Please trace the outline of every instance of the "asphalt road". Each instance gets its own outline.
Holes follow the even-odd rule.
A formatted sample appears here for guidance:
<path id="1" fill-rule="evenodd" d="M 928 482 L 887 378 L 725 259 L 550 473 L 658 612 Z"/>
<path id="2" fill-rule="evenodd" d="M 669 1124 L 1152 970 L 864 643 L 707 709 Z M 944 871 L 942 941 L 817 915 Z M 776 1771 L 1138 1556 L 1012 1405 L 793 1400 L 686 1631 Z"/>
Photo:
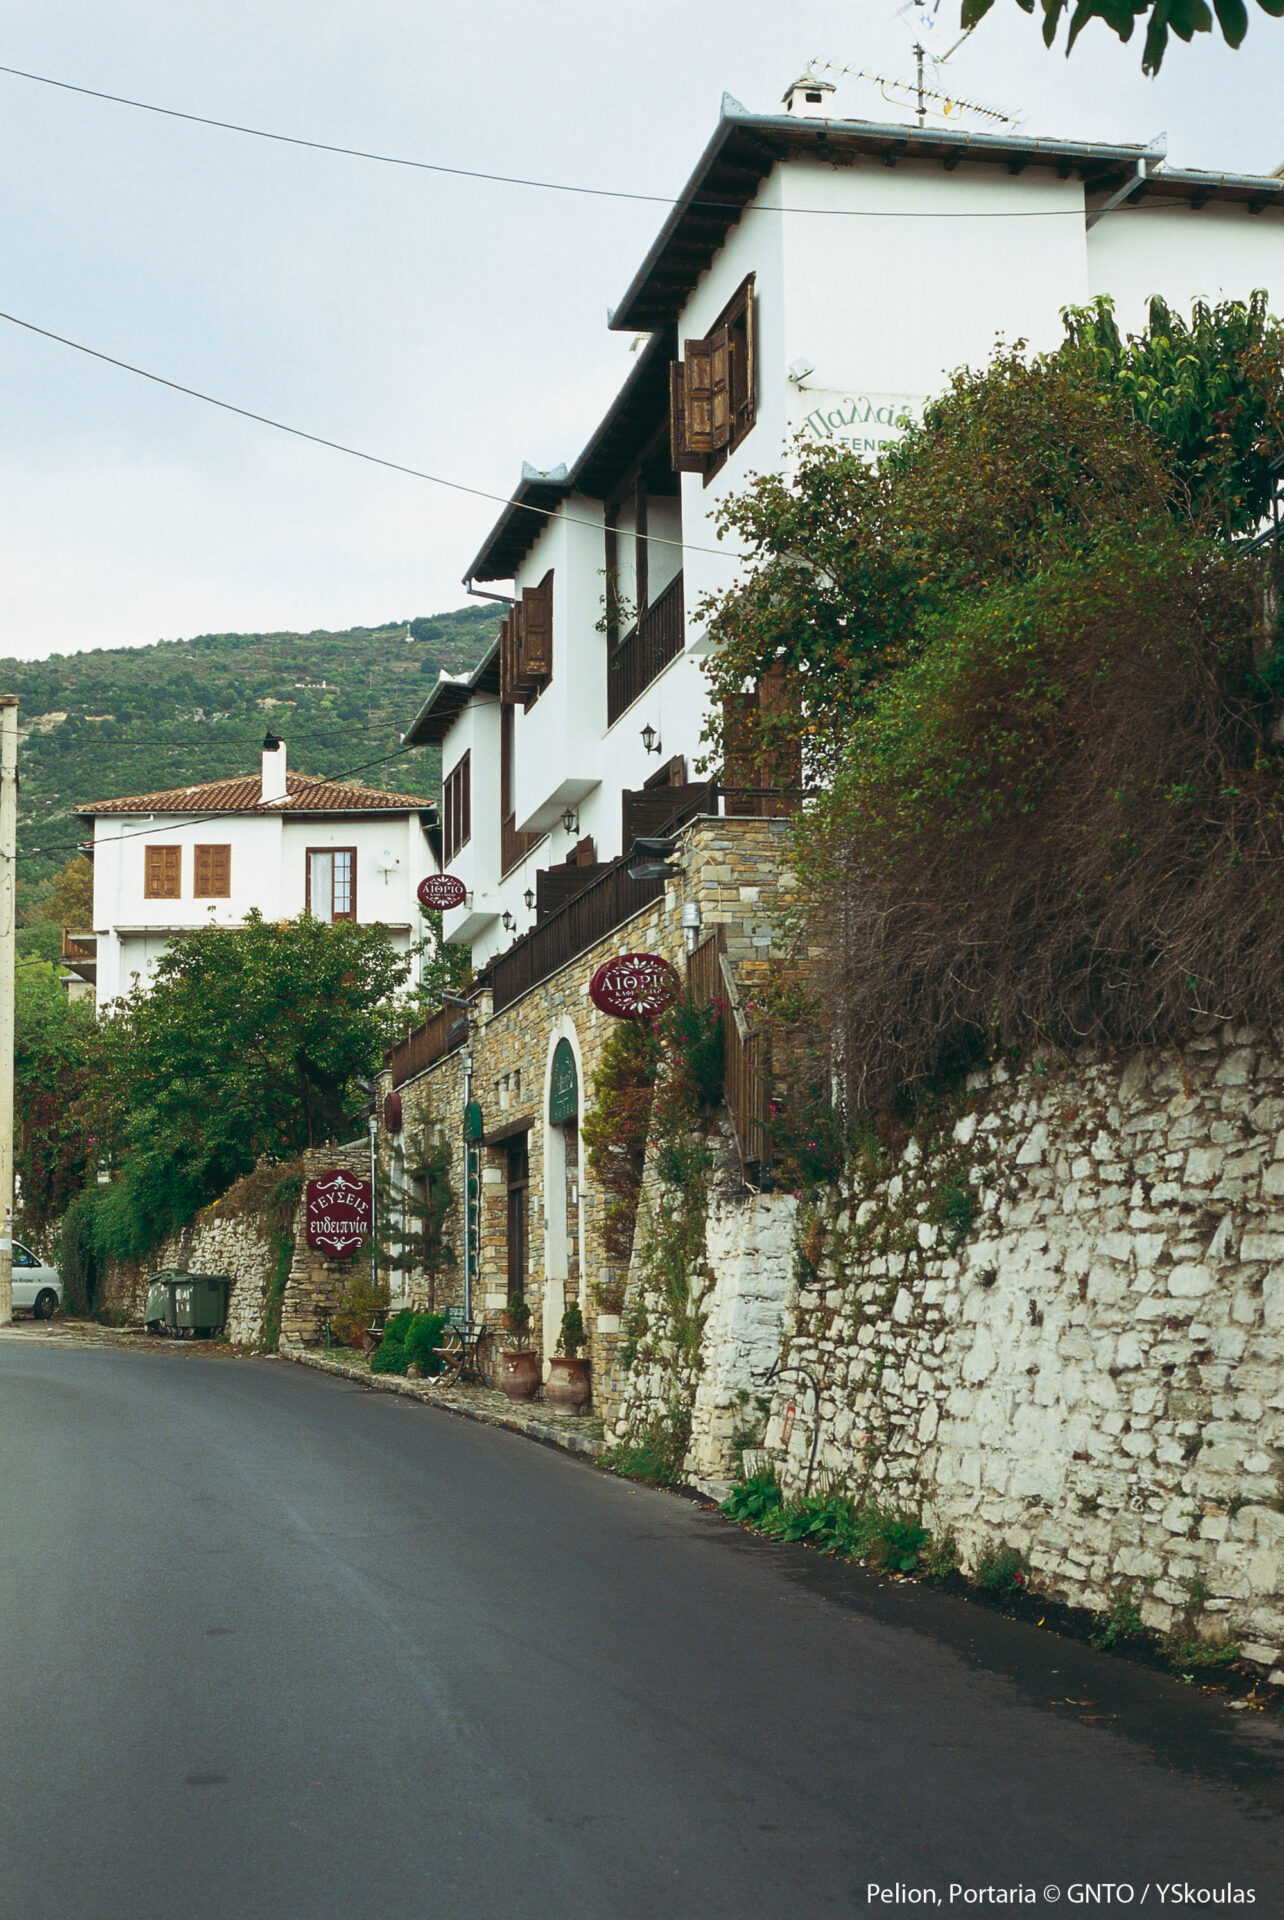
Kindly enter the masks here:
<path id="1" fill-rule="evenodd" d="M 1187 1689 L 921 1589 L 888 1585 L 749 1538 L 689 1501 L 622 1483 L 526 1440 L 287 1364 L 5 1339 L 0 1346 L 0 1913 L 4 1920 L 279 1920 L 536 1915 L 555 1920 L 825 1916 L 869 1912 L 869 1883 L 903 1892 L 873 1911 L 912 1911 L 991 1909 L 948 1889 L 1031 1888 L 1005 1911 L 1078 1911 L 1082 1883 L 1129 1882 L 1109 1903 L 1191 1913 L 1172 1887 L 1251 1891 L 1257 1914 L 1284 1916 L 1279 1723 L 1233 1714 Z"/>

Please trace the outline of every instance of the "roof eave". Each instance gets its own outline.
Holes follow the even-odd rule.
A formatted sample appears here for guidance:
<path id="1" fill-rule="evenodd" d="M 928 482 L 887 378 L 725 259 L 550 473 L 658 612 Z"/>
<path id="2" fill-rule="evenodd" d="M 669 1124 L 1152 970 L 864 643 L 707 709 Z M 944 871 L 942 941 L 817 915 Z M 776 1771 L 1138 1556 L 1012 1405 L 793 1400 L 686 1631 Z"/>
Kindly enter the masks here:
<path id="1" fill-rule="evenodd" d="M 454 677 L 440 678 L 402 736 L 403 746 L 412 746 L 438 743 L 478 690 L 481 681 L 498 656 L 499 643 L 496 637 L 471 673 L 464 679 Z M 457 703 L 447 719 L 433 724 L 434 712 L 447 693 L 454 694 Z M 428 730 L 420 731 L 428 723 Z"/>
<path id="2" fill-rule="evenodd" d="M 1122 180 L 1151 149 L 1143 147 L 959 131 L 834 118 L 818 119 L 725 113 L 608 324 L 617 331 L 652 330 L 674 323 L 691 289 L 657 294 L 651 285 L 676 234 L 706 195 L 709 177 L 734 142 L 744 145 L 741 183 L 713 195 L 729 231 L 779 161 L 812 147 L 896 154 L 899 159 L 943 159 L 992 163 L 1021 161 L 1022 165 L 1045 165 L 1083 176 L 1087 184 L 1104 184 L 1113 175 Z M 1159 171 L 1151 176 L 1151 190 L 1169 194 L 1190 192 L 1246 200 L 1263 206 L 1284 201 L 1284 182 L 1252 176 Z M 692 287 L 705 268 L 688 268 Z M 754 170 L 769 158 L 756 185 L 751 182 Z M 711 260 L 726 238 L 713 243 Z"/>

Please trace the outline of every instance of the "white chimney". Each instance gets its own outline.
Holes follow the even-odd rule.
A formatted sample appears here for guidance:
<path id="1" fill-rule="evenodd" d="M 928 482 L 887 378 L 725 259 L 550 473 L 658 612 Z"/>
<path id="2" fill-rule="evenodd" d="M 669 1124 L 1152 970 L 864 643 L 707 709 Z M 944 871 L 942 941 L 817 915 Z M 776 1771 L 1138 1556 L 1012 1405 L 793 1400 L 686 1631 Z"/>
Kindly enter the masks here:
<path id="1" fill-rule="evenodd" d="M 782 98 L 786 112 L 801 117 L 828 119 L 834 117 L 832 102 L 825 97 L 835 95 L 836 89 L 833 83 L 821 78 L 809 67 L 793 82 Z"/>
<path id="2" fill-rule="evenodd" d="M 262 755 L 261 800 L 264 805 L 283 802 L 287 797 L 286 764 L 286 748 L 284 743 L 270 730 L 264 738 Z"/>

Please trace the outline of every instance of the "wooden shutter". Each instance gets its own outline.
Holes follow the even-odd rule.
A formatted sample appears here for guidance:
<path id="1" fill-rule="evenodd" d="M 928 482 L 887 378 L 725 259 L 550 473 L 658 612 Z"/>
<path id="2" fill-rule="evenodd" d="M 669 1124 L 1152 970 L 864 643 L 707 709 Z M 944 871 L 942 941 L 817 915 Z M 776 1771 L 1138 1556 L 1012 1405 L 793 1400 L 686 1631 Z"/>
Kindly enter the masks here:
<path id="1" fill-rule="evenodd" d="M 674 470 L 680 472 L 704 472 L 705 454 L 693 452 L 690 444 L 687 421 L 686 367 L 682 361 L 673 361 L 670 366 L 670 428 L 671 460 Z"/>
<path id="2" fill-rule="evenodd" d="M 194 852 L 194 896 L 198 898 L 230 898 L 230 844 L 216 845 L 195 845 Z"/>
<path id="3" fill-rule="evenodd" d="M 685 346 L 684 389 L 685 403 L 684 412 L 686 447 L 689 454 L 702 456 L 699 470 L 703 470 L 704 458 L 716 449 L 713 434 L 713 386 L 712 345 L 710 340 L 686 340 Z"/>
<path id="4" fill-rule="evenodd" d="M 177 899 L 181 897 L 181 848 L 174 846 L 149 845 L 145 847 L 144 897 L 151 899 Z"/>
<path id="5" fill-rule="evenodd" d="M 742 315 L 731 329 L 731 391 L 734 437 L 738 440 L 751 428 L 756 417 L 756 338 L 754 278 L 750 275 L 743 289 L 744 303 Z"/>
<path id="6" fill-rule="evenodd" d="M 730 442 L 732 431 L 731 363 L 730 332 L 728 326 L 721 326 L 711 334 L 707 343 L 709 355 L 710 409 L 710 435 L 712 447 L 716 450 L 726 446 Z"/>
<path id="7" fill-rule="evenodd" d="M 521 613 L 521 680 L 532 687 L 546 685 L 552 675 L 553 573 L 550 569 L 537 587 L 523 589 Z"/>

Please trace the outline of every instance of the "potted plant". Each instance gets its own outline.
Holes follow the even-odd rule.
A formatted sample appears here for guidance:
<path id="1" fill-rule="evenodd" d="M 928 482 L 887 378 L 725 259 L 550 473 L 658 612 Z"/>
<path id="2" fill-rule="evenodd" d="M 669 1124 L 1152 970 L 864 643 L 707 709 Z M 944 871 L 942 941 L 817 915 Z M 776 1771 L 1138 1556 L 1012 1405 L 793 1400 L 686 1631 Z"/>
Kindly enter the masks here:
<path id="1" fill-rule="evenodd" d="M 589 1357 L 580 1357 L 581 1351 L 588 1343 L 579 1303 L 572 1301 L 563 1315 L 556 1355 L 550 1360 L 550 1374 L 545 1386 L 546 1403 L 574 1413 L 583 1412 L 590 1400 Z"/>
<path id="2" fill-rule="evenodd" d="M 503 1327 L 510 1337 L 508 1349 L 501 1356 L 500 1386 L 507 1396 L 514 1401 L 530 1400 L 535 1396 L 540 1384 L 540 1365 L 538 1357 L 530 1348 L 529 1333 L 531 1309 L 521 1294 L 513 1293 L 509 1298 L 502 1320 Z"/>

